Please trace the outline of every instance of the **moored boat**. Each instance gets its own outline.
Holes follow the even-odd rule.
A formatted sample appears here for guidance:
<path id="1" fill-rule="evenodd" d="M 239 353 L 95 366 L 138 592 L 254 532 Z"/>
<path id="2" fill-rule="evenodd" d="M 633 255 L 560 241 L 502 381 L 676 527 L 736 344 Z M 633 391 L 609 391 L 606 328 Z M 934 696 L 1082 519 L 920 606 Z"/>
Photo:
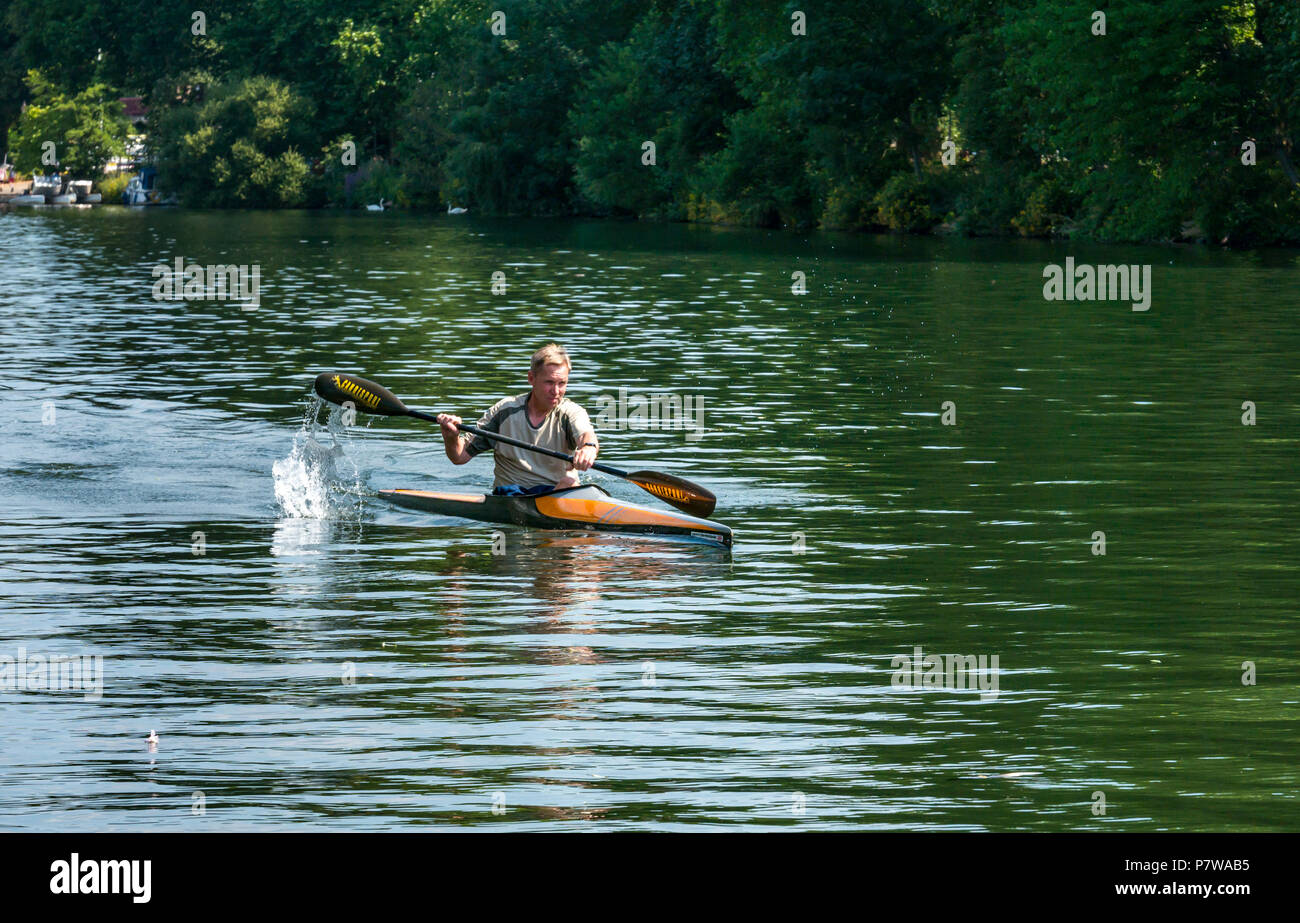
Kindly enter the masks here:
<path id="1" fill-rule="evenodd" d="M 80 204 L 99 204 L 102 200 L 102 194 L 92 192 L 93 181 L 89 180 L 79 180 L 68 183 L 68 191 L 74 193 L 76 198 L 76 202 Z"/>
<path id="2" fill-rule="evenodd" d="M 130 179 L 123 193 L 123 204 L 131 206 L 173 205 L 177 203 L 174 196 L 162 197 L 157 185 L 158 171 L 154 166 L 144 166 L 139 173 Z"/>
<path id="3" fill-rule="evenodd" d="M 146 188 L 140 176 L 132 176 L 125 188 L 123 194 L 123 204 L 130 206 L 141 206 L 155 204 L 156 195 L 151 188 Z"/>
<path id="4" fill-rule="evenodd" d="M 692 538 L 726 546 L 732 545 L 733 530 L 723 524 L 670 510 L 659 510 L 615 498 L 596 485 L 583 485 L 525 497 L 508 497 L 491 495 L 459 494 L 403 489 L 378 491 L 378 496 L 393 504 L 423 511 L 493 523 L 512 524 L 544 529 L 590 530 L 635 534 Z"/>
<path id="5" fill-rule="evenodd" d="M 46 202 L 52 197 L 60 194 L 63 185 L 58 175 L 34 175 L 29 194 L 36 196 L 41 196 Z"/>

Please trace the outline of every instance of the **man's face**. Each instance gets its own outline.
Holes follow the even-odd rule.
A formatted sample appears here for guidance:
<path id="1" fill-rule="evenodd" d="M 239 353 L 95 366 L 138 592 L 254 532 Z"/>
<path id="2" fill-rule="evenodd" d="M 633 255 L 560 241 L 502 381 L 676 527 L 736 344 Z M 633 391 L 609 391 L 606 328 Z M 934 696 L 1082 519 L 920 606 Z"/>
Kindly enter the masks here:
<path id="1" fill-rule="evenodd" d="M 554 408 L 564 398 L 570 369 L 563 365 L 549 364 L 536 372 L 530 371 L 528 377 L 535 401 L 548 410 Z"/>

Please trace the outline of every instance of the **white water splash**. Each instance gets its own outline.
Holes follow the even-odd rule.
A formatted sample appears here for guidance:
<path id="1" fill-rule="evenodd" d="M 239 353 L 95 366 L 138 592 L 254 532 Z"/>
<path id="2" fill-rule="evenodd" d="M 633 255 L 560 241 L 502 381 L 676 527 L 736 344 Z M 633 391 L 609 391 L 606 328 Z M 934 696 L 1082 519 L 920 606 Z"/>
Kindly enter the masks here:
<path id="1" fill-rule="evenodd" d="M 288 457 L 275 461 L 272 467 L 275 495 L 283 516 L 290 519 L 325 520 L 359 519 L 364 501 L 364 489 L 358 468 L 345 452 L 345 444 L 351 442 L 341 422 L 343 409 L 331 406 L 326 427 L 322 428 L 317 421 L 321 400 L 313 397 L 305 413 L 302 426 L 294 438 L 293 447 Z"/>

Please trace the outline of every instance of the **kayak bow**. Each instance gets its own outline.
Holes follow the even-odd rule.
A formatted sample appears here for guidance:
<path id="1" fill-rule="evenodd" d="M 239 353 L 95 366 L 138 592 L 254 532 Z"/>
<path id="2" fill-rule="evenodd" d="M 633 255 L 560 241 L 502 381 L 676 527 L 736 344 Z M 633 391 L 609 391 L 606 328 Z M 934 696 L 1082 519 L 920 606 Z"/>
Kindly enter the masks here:
<path id="1" fill-rule="evenodd" d="M 589 484 L 532 496 L 518 497 L 459 494 L 403 489 L 378 491 L 381 498 L 396 505 L 428 512 L 494 523 L 511 524 L 547 529 L 594 530 L 636 534 L 681 536 L 700 539 L 727 546 L 732 544 L 732 530 L 724 524 L 671 511 L 662 511 L 615 498 L 598 486 Z"/>

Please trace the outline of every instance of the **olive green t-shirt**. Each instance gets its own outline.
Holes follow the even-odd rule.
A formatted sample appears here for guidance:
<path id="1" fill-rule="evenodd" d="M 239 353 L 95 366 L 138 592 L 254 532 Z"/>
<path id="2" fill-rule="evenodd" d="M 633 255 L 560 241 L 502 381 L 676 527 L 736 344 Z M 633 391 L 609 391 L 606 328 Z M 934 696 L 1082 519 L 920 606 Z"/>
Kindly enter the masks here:
<path id="1" fill-rule="evenodd" d="M 548 413 L 539 426 L 534 427 L 528 419 L 527 403 L 530 396 L 530 392 L 500 400 L 481 417 L 477 424 L 478 428 L 572 455 L 577 449 L 580 435 L 594 429 L 584 408 L 566 398 Z M 513 485 L 524 487 L 554 484 L 567 475 L 578 476 L 578 472 L 565 461 L 490 440 L 482 436 L 465 434 L 461 437 L 467 441 L 466 450 L 471 457 L 491 448 L 495 457 L 494 487 Z"/>

